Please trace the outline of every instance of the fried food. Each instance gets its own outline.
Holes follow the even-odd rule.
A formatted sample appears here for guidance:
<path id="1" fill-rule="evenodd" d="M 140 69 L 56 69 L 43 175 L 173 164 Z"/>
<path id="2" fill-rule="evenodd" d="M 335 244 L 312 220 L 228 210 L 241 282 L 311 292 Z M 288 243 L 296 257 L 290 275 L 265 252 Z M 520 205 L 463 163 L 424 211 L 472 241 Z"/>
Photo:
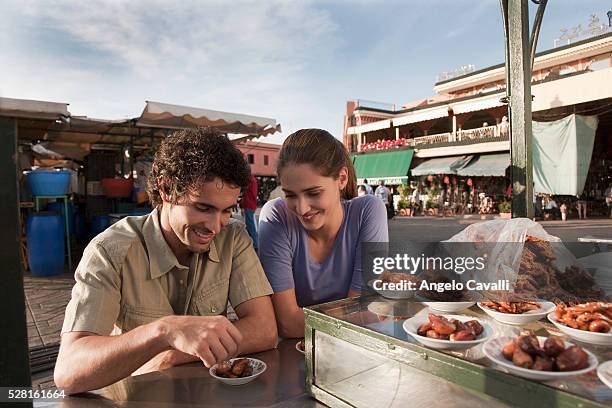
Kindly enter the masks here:
<path id="1" fill-rule="evenodd" d="M 603 333 L 610 333 L 612 322 L 612 303 L 600 302 L 589 302 L 572 306 L 567 306 L 564 304 L 557 305 L 555 312 L 555 317 L 557 321 L 570 327 L 575 329 Z"/>
<path id="2" fill-rule="evenodd" d="M 555 264 L 556 258 L 551 243 L 528 235 L 524 243 L 518 274 L 515 284 L 515 294 L 526 296 L 530 298 L 540 298 L 555 301 L 572 302 L 576 303 L 588 300 L 601 300 L 606 299 L 606 294 L 596 283 L 592 275 L 577 266 L 571 266 L 562 271 L 557 268 Z"/>
<path id="3" fill-rule="evenodd" d="M 514 302 L 492 301 L 480 302 L 485 306 L 501 313 L 516 314 L 521 314 L 527 312 L 531 310 L 536 310 L 541 308 L 540 303 L 534 302 Z"/>
<path id="4" fill-rule="evenodd" d="M 581 348 L 575 345 L 565 348 L 565 343 L 559 338 L 555 336 L 548 337 L 541 348 L 537 338 L 533 333 L 527 332 L 523 332 L 515 339 L 504 345 L 501 351 L 504 358 L 513 362 L 517 366 L 542 371 L 574 371 L 589 367 L 588 354 Z"/>
<path id="5" fill-rule="evenodd" d="M 482 333 L 484 329 L 480 323 L 476 320 L 472 320 L 467 322 L 462 322 L 455 319 L 448 319 L 443 316 L 430 313 L 429 316 L 429 321 L 421 325 L 417 330 L 417 334 L 423 336 L 435 339 L 458 341 L 466 341 L 475 340 L 478 335 Z"/>
<path id="6" fill-rule="evenodd" d="M 246 358 L 239 358 L 241 359 L 236 359 L 232 362 L 228 361 L 224 361 L 218 364 L 215 370 L 215 374 L 220 377 L 227 378 L 241 378 L 251 376 L 253 372 L 253 370 L 248 359 Z"/>
<path id="7" fill-rule="evenodd" d="M 584 350 L 577 346 L 572 346 L 562 352 L 556 359 L 556 368 L 560 371 L 573 371 L 582 369 L 588 367 L 588 356 Z"/>

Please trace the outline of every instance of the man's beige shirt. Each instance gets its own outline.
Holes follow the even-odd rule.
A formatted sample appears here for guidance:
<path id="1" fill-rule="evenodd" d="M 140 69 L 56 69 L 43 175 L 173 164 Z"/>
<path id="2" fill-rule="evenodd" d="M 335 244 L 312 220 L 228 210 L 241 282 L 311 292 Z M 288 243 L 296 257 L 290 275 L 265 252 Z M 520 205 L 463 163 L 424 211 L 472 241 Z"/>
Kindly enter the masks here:
<path id="1" fill-rule="evenodd" d="M 209 252 L 192 255 L 190 267 L 182 266 L 164 239 L 161 231 L 158 211 L 154 210 L 147 216 L 126 218 L 118 222 L 92 240 L 87 247 L 75 273 L 76 283 L 72 291 L 72 297 L 67 307 L 62 332 L 85 331 L 102 335 L 119 334 L 167 315 L 182 314 L 208 316 L 225 314 L 228 301 L 235 307 L 246 301 L 257 297 L 270 295 L 272 290 L 252 245 L 252 241 L 242 224 L 232 219 L 212 241 Z"/>

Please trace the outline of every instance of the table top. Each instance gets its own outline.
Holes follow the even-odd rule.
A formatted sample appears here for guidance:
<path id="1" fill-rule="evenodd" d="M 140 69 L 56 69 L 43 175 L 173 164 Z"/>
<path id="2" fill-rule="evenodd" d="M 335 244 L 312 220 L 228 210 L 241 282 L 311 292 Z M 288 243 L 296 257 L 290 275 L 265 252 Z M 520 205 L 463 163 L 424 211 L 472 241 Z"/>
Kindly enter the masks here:
<path id="1" fill-rule="evenodd" d="M 306 393 L 304 355 L 294 349 L 298 339 L 286 339 L 281 341 L 276 349 L 250 355 L 267 363 L 267 370 L 251 383 L 238 386 L 227 386 L 209 375 L 209 370 L 200 363 L 193 363 L 175 367 L 159 372 L 130 377 L 95 392 L 68 397 L 56 403 L 39 403 L 34 406 L 41 407 L 59 406 L 64 407 L 152 407 L 170 406 L 229 407 L 324 407 Z"/>

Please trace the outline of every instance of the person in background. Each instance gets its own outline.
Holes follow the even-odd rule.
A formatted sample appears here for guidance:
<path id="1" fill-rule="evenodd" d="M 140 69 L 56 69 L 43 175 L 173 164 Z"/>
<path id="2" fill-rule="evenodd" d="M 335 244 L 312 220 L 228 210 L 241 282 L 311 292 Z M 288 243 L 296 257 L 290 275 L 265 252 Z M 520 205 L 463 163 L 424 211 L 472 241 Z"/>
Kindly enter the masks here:
<path id="1" fill-rule="evenodd" d="M 578 199 L 576 204 L 579 216 L 579 219 L 587 219 L 587 207 L 586 194 L 584 191 L 579 195 L 577 197 Z"/>
<path id="2" fill-rule="evenodd" d="M 251 174 L 249 185 L 242 198 L 240 205 L 243 211 L 244 219 L 247 231 L 252 240 L 255 251 L 258 251 L 258 239 L 257 226 L 255 217 L 255 213 L 257 208 L 257 202 L 258 184 L 255 176 Z"/>
<path id="3" fill-rule="evenodd" d="M 609 213 L 609 217 L 612 218 L 612 185 L 611 183 L 607 189 L 606 189 L 604 194 L 605 198 L 605 200 Z"/>
<path id="4" fill-rule="evenodd" d="M 560 207 L 560 210 L 562 221 L 566 221 L 567 219 L 568 208 L 566 204 L 563 202 Z"/>
<path id="5" fill-rule="evenodd" d="M 210 128 L 197 128 L 177 131 L 163 140 L 153 162 L 147 188 L 154 209 L 149 215 L 124 218 L 94 238 L 85 249 L 74 276 L 76 281 L 61 330 L 61 343 L 54 374 L 55 385 L 70 394 L 102 388 L 135 373 L 141 374 L 201 360 L 207 368 L 234 355 L 254 353 L 275 347 L 277 343 L 277 329 L 270 297 L 272 291 L 243 224 L 229 219 L 232 209 L 236 206 L 240 192 L 249 186 L 250 170 L 242 154 L 227 137 Z M 234 324 L 225 317 L 229 300 L 239 319 Z"/>
<path id="6" fill-rule="evenodd" d="M 364 186 L 366 190 L 366 194 L 373 195 L 373 188 L 368 184 L 368 180 L 366 179 L 364 179 L 364 183 L 363 186 Z"/>
<path id="7" fill-rule="evenodd" d="M 354 296 L 360 293 L 364 286 L 362 275 L 362 245 L 366 242 L 388 243 L 388 231 L 385 204 L 380 200 L 368 194 L 358 198 L 355 170 L 349 154 L 344 145 L 328 132 L 320 129 L 302 129 L 292 134 L 285 140 L 278 156 L 277 171 L 286 199 L 276 199 L 265 204 L 260 213 L 259 228 L 259 254 L 265 271 L 274 291 L 272 298 L 280 337 L 304 337 L 304 316 L 303 307 Z"/>
<path id="8" fill-rule="evenodd" d="M 364 185 L 359 185 L 358 190 L 358 196 L 360 197 L 366 195 L 367 195 L 366 189 Z"/>
<path id="9" fill-rule="evenodd" d="M 388 202 L 390 193 L 388 188 L 385 185 L 383 180 L 379 181 L 379 185 L 376 189 L 374 195 L 381 200 L 386 205 L 384 206 L 388 206 Z"/>

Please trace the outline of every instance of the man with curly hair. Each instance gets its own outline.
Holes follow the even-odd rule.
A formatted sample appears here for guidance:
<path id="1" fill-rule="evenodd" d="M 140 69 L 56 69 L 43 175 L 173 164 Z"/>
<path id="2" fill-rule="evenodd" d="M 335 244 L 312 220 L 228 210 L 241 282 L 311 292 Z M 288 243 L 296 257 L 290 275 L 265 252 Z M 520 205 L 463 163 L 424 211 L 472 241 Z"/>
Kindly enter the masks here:
<path id="1" fill-rule="evenodd" d="M 86 248 L 75 274 L 76 283 L 66 310 L 60 349 L 54 375 L 56 385 L 71 394 L 104 387 L 131 374 L 139 374 L 199 360 L 209 367 L 234 355 L 256 352 L 275 347 L 277 339 L 277 329 L 270 297 L 272 291 L 243 224 L 230 219 L 231 211 L 236 205 L 239 195 L 249 184 L 250 170 L 241 153 L 226 137 L 211 129 L 178 130 L 161 144 L 153 162 L 149 179 L 148 192 L 154 209 L 148 216 L 124 218 L 93 239 Z M 234 324 L 225 317 L 228 300 L 239 318 Z"/>

